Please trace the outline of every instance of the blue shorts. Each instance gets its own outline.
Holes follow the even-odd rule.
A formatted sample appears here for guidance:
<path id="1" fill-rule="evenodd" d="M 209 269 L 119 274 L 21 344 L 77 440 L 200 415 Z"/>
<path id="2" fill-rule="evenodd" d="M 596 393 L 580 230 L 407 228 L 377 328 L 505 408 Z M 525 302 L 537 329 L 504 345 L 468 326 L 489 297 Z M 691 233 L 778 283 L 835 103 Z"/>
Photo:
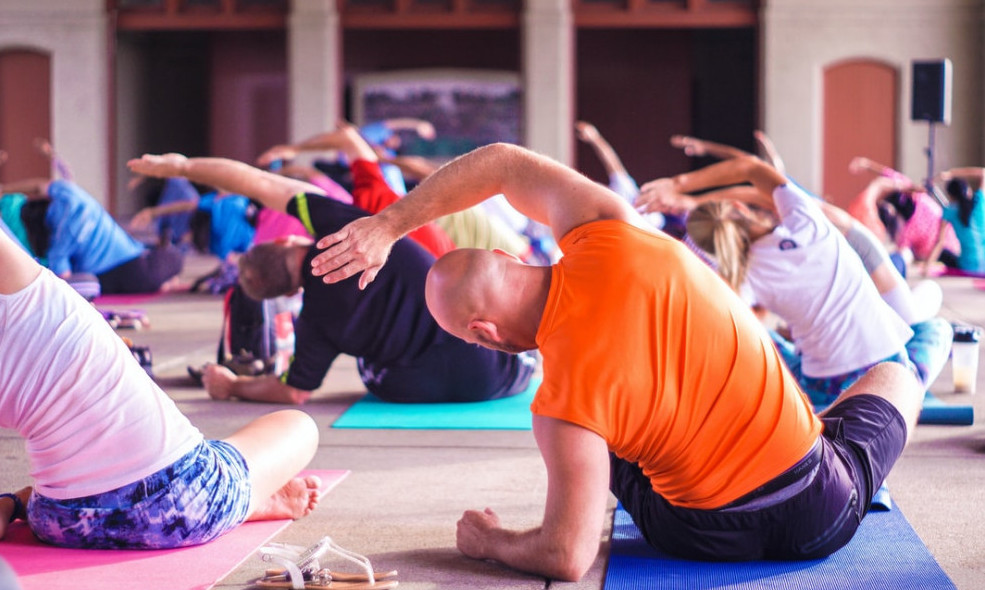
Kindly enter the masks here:
<path id="1" fill-rule="evenodd" d="M 848 543 L 869 508 L 871 500 L 902 451 L 906 440 L 906 426 L 902 415 L 888 401 L 873 395 L 858 395 L 846 399 L 832 407 L 822 421 L 824 425 L 819 447 L 792 469 L 804 476 L 787 484 L 797 492 L 783 496 L 784 488 L 770 491 L 768 496 L 748 495 L 722 509 L 704 510 L 675 507 L 654 491 L 638 465 L 611 456 L 611 488 L 650 545 L 671 555 L 688 559 L 712 561 L 777 560 L 806 560 L 823 558 Z"/>
<path id="2" fill-rule="evenodd" d="M 241 454 L 231 445 L 223 441 L 207 440 L 173 464 L 139 481 L 108 492 L 85 497 L 63 500 L 52 499 L 35 492 L 28 503 L 28 522 L 35 535 L 44 542 L 70 548 L 120 549 L 161 549 L 196 545 L 210 541 L 241 524 L 247 516 L 251 492 L 247 465 Z"/>

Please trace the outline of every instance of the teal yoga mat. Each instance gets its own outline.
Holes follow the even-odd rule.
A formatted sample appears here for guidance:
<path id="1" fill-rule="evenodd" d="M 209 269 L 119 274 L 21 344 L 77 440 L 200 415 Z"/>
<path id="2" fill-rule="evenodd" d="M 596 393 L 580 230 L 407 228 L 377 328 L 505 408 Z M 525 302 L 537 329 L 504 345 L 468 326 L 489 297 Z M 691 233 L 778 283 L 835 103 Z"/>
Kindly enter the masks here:
<path id="1" fill-rule="evenodd" d="M 416 429 L 444 429 L 531 430 L 532 420 L 529 408 L 541 379 L 532 379 L 530 386 L 522 393 L 506 398 L 488 401 L 463 403 L 401 404 L 385 402 L 369 393 L 355 403 L 332 424 L 333 428 Z"/>
<path id="2" fill-rule="evenodd" d="M 870 512 L 849 544 L 825 559 L 799 562 L 775 562 L 767 561 L 728 563 L 699 562 L 676 559 L 659 552 L 647 545 L 629 516 L 620 506 L 615 514 L 609 563 L 603 590 L 634 590 L 642 588 L 659 588 L 663 590 L 696 590 L 713 588 L 719 590 L 785 590 L 795 588 L 854 590 L 892 589 L 897 590 L 955 590 L 955 586 L 930 553 L 898 509 L 886 512 Z"/>

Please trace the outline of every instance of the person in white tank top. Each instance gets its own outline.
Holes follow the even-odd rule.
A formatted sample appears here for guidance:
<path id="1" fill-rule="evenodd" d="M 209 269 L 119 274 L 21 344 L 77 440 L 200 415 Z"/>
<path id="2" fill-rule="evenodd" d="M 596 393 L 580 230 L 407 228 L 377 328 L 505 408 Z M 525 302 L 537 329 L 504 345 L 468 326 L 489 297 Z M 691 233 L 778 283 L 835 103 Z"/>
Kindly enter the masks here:
<path id="1" fill-rule="evenodd" d="M 263 415 L 223 441 L 208 441 L 140 366 L 122 340 L 95 309 L 62 280 L 38 264 L 4 232 L 0 233 L 0 388 L 0 427 L 16 430 L 25 440 L 34 485 L 12 494 L 0 494 L 0 540 L 13 520 L 24 517 L 40 539 L 63 546 L 102 548 L 162 548 L 204 543 L 247 520 L 302 517 L 316 506 L 320 482 L 314 477 L 296 477 L 312 458 L 318 443 L 318 429 L 309 415 L 293 409 Z M 60 524 L 74 520 L 74 514 L 111 505 L 128 515 L 126 524 L 114 528 L 113 518 L 94 519 L 84 529 Z M 129 493 L 136 487 L 157 487 L 149 507 L 133 510 Z M 176 534 L 166 533 L 151 523 L 178 519 L 190 523 Z M 203 505 L 187 505 L 185 495 L 198 492 Z"/>
<path id="2" fill-rule="evenodd" d="M 925 388 L 936 378 L 946 361 L 950 347 L 951 326 L 941 318 L 931 318 L 909 326 L 882 297 L 859 253 L 825 214 L 821 202 L 779 173 L 771 164 L 750 155 L 742 155 L 696 171 L 648 183 L 644 188 L 650 206 L 688 211 L 688 233 L 700 247 L 715 256 L 719 272 L 737 291 L 745 285 L 754 293 L 755 302 L 778 315 L 791 329 L 792 345 L 776 338 L 780 351 L 805 392 L 817 406 L 826 406 L 870 367 L 882 361 L 897 361 L 912 368 Z M 770 195 L 746 184 L 759 175 L 775 175 L 779 185 Z M 690 193 L 728 186 L 691 198 Z"/>

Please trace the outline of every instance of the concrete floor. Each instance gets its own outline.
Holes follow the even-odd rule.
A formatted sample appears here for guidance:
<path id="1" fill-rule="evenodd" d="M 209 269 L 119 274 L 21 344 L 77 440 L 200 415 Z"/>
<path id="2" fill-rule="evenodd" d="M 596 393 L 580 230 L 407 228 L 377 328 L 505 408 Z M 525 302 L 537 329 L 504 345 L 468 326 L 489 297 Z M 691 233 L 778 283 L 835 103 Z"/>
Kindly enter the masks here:
<path id="1" fill-rule="evenodd" d="M 332 421 L 364 393 L 351 357 L 338 360 L 318 393 L 303 407 L 322 426 L 320 447 L 311 468 L 352 470 L 349 476 L 328 494 L 314 513 L 290 525 L 276 540 L 306 546 L 328 534 L 342 546 L 368 555 L 378 570 L 398 569 L 401 589 L 416 590 L 435 588 L 515 589 L 601 589 L 608 552 L 608 537 L 601 539 L 601 549 L 593 568 L 580 583 L 556 583 L 462 556 L 455 548 L 455 523 L 465 509 L 493 507 L 509 528 L 536 527 L 541 518 L 547 485 L 543 465 L 530 432 L 504 431 L 424 431 L 331 429 Z M 976 406 L 976 424 L 970 427 L 921 426 L 888 480 L 894 500 L 960 590 L 977 590 L 985 586 L 985 512 L 977 501 L 985 496 L 985 426 L 985 370 L 979 372 L 978 394 L 952 394 L 949 366 L 931 389 L 943 400 Z M 154 371 L 160 384 L 207 437 L 222 438 L 255 416 L 278 408 L 270 405 L 213 401 L 187 378 L 185 366 L 213 360 L 220 327 L 220 297 L 182 293 L 165 296 L 139 307 L 148 311 L 152 324 L 148 330 L 124 332 L 138 344 L 152 347 Z M 985 326 L 985 292 L 975 289 L 970 278 L 938 278 L 945 292 L 943 317 Z M 11 490 L 28 483 L 28 466 L 21 441 L 13 431 L 0 430 L 0 454 L 3 458 L 0 490 Z M 218 585 L 224 589 L 246 588 L 262 573 L 263 564 L 252 556 Z M 189 277 L 209 269 L 214 261 L 194 258 L 185 270 Z"/>

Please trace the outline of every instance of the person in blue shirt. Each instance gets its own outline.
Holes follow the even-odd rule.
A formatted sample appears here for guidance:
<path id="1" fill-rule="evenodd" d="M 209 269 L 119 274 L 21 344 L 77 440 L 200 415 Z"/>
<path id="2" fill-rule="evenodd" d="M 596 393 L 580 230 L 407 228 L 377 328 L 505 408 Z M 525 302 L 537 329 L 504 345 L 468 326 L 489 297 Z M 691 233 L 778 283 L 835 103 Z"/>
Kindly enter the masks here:
<path id="1" fill-rule="evenodd" d="M 256 220 L 259 209 L 258 205 L 243 195 L 226 193 L 213 190 L 204 194 L 163 202 L 158 205 L 144 208 L 133 217 L 129 225 L 132 231 L 147 228 L 156 220 L 164 220 L 183 215 L 191 215 L 188 226 L 192 242 L 196 249 L 203 253 L 211 253 L 223 261 L 232 253 L 243 253 L 252 245 L 256 231 Z M 170 235 L 171 241 L 180 241 L 184 236 Z"/>
<path id="2" fill-rule="evenodd" d="M 966 273 L 977 274 L 985 273 L 985 193 L 982 188 L 985 183 L 985 168 L 956 168 L 940 173 L 938 179 L 945 182 L 946 192 L 950 202 L 943 210 L 938 238 L 930 259 L 935 261 L 943 249 L 947 227 L 951 226 L 960 244 L 960 251 L 957 262 L 958 269 Z"/>
<path id="3" fill-rule="evenodd" d="M 74 182 L 62 179 L 30 179 L 1 186 L 2 192 L 22 192 L 31 201 L 39 200 L 48 202 L 44 217 L 44 226 L 48 233 L 46 244 L 35 252 L 57 276 L 68 279 L 74 273 L 87 273 L 97 276 L 102 294 L 147 293 L 170 289 L 175 285 L 183 264 L 183 258 L 180 251 L 168 245 L 149 248 L 135 239 L 87 192 Z"/>
<path id="4" fill-rule="evenodd" d="M 150 206 L 169 206 L 174 203 L 197 203 L 200 197 L 199 189 L 190 182 L 182 178 L 160 179 L 137 175 L 132 177 L 127 187 L 135 201 Z M 184 249 L 187 244 L 187 238 L 192 230 L 193 209 L 162 216 L 153 220 L 147 220 L 146 229 L 153 231 L 160 241 L 167 241 Z"/>

